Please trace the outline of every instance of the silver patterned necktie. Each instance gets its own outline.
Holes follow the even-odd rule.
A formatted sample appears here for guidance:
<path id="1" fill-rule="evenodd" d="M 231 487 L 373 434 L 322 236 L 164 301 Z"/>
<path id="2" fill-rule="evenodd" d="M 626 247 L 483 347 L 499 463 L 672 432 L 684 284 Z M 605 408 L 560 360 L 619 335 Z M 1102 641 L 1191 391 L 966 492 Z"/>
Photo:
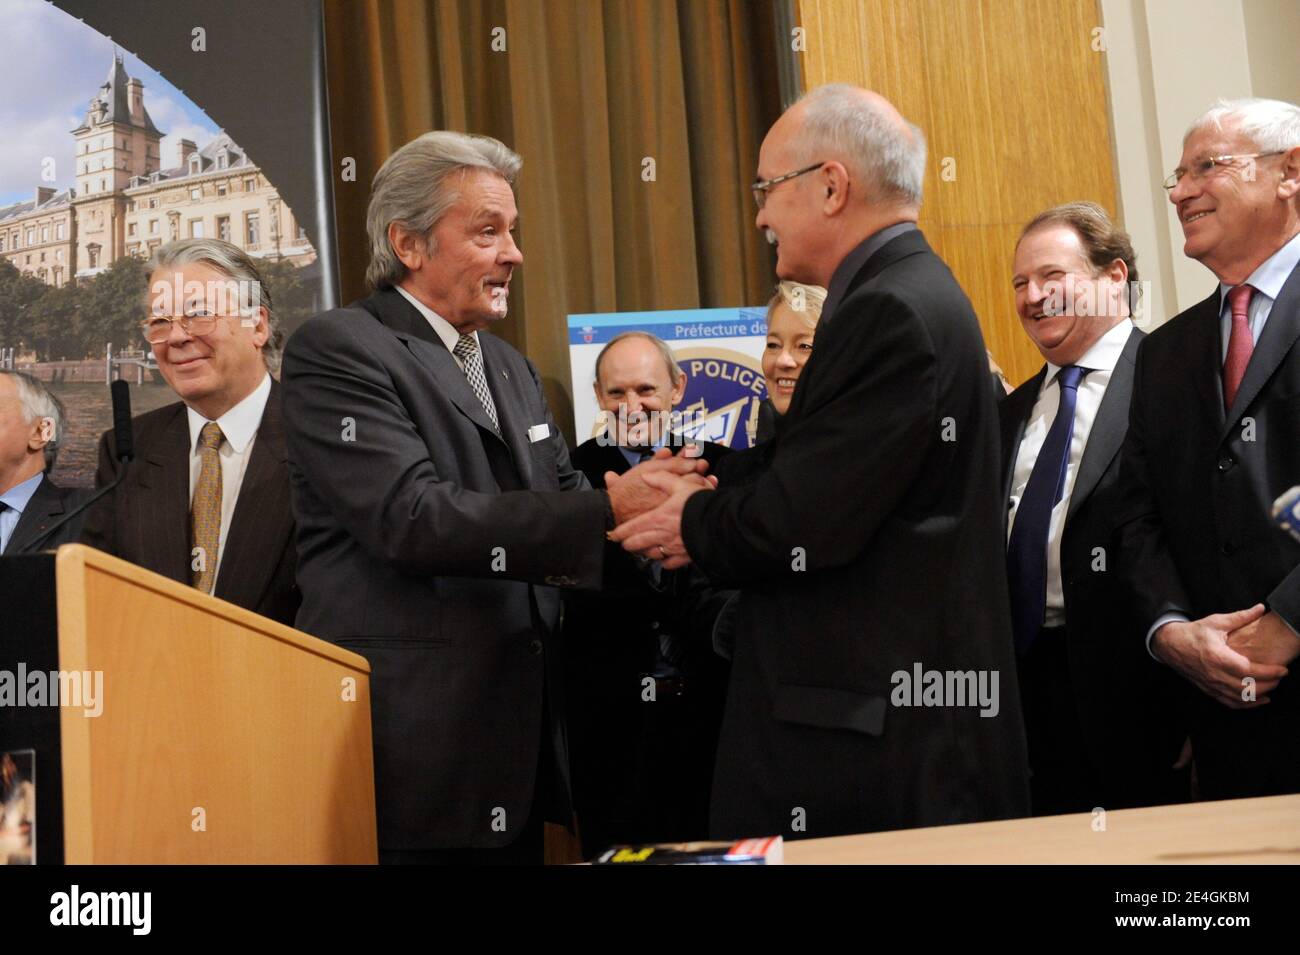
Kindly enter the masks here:
<path id="1" fill-rule="evenodd" d="M 497 412 L 486 380 L 482 359 L 474 335 L 460 335 L 452 353 L 463 362 L 466 377 L 472 389 L 479 400 L 492 423 L 495 432 L 501 436 Z"/>

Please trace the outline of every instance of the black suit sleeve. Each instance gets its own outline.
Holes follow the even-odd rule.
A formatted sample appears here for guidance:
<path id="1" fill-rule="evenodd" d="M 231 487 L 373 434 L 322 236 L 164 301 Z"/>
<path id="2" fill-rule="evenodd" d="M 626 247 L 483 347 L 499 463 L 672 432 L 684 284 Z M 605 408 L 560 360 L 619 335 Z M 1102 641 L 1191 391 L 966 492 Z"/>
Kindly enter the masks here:
<path id="1" fill-rule="evenodd" d="M 885 292 L 863 292 L 851 311 L 842 305 L 833 347 L 821 349 L 815 377 L 807 374 L 799 386 L 809 388 L 795 417 L 786 423 L 770 461 L 749 485 L 693 494 L 683 514 L 683 539 L 693 560 L 717 582 L 779 577 L 795 572 L 799 547 L 807 571 L 844 565 L 860 554 L 909 489 L 941 427 L 937 407 L 937 356 L 927 329 L 910 304 Z"/>
<path id="2" fill-rule="evenodd" d="M 117 556 L 115 499 L 117 494 L 115 490 L 91 506 L 86 513 L 80 537 L 81 542 L 111 555 Z M 95 482 L 96 489 L 104 487 L 116 479 L 121 464 L 117 461 L 114 451 L 111 428 L 103 433 L 98 444 L 98 461 Z"/>
<path id="3" fill-rule="evenodd" d="M 1295 632 L 1300 633 L 1300 566 L 1297 566 L 1277 585 L 1267 598 L 1267 604 L 1270 610 L 1278 614 Z"/>
<path id="4" fill-rule="evenodd" d="M 1191 617 L 1191 606 L 1179 573 L 1167 545 L 1161 519 L 1150 483 L 1146 443 L 1146 417 L 1149 412 L 1144 395 L 1143 348 L 1139 347 L 1134 375 L 1133 392 L 1130 404 L 1130 422 L 1122 449 L 1119 488 L 1119 515 L 1116 538 L 1119 578 L 1132 599 L 1143 634 L 1164 614 L 1174 613 Z"/>
<path id="5" fill-rule="evenodd" d="M 593 492 L 519 491 L 495 494 L 470 491 L 441 478 L 390 374 L 373 352 L 362 325 L 315 320 L 302 327 L 288 342 L 283 367 L 285 429 L 291 462 L 310 479 L 311 487 L 344 530 L 370 553 L 405 573 L 519 580 L 596 588 L 600 585 L 605 526 L 605 495 Z M 565 479 L 571 488 L 580 486 L 564 452 Z M 505 568 L 493 567 L 495 548 L 504 548 Z"/>

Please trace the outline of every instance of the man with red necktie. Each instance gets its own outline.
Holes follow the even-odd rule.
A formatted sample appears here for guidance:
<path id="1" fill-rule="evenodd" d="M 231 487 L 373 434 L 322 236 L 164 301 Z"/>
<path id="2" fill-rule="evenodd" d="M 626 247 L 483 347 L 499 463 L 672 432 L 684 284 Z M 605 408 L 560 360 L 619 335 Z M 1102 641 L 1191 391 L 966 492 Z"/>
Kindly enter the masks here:
<path id="1" fill-rule="evenodd" d="M 1185 235 L 1184 253 L 1209 268 L 1220 281 L 1212 295 L 1149 335 L 1139 349 L 1124 462 L 1120 572 L 1135 597 L 1151 654 L 1181 674 L 1197 691 L 1188 691 L 1200 796 L 1230 798 L 1300 791 L 1300 685 L 1287 669 L 1300 652 L 1300 543 L 1280 531 L 1270 518 L 1273 501 L 1300 480 L 1300 106 L 1276 100 L 1220 101 L 1190 126 L 1179 166 L 1165 182 Z"/>

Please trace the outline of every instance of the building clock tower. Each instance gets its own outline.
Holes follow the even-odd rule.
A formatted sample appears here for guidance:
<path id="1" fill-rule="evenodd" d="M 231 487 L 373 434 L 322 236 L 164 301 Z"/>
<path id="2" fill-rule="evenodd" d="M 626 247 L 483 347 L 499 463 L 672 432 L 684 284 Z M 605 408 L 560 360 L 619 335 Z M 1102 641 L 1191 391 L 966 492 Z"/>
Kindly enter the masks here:
<path id="1" fill-rule="evenodd" d="M 77 248 L 76 275 L 94 275 L 125 253 L 125 191 L 133 177 L 145 177 L 160 170 L 160 145 L 162 136 L 143 105 L 143 82 L 127 76 L 121 56 L 115 54 L 107 78 L 90 102 L 83 122 L 72 131 L 75 138 L 76 197 L 73 201 L 76 218 Z"/>

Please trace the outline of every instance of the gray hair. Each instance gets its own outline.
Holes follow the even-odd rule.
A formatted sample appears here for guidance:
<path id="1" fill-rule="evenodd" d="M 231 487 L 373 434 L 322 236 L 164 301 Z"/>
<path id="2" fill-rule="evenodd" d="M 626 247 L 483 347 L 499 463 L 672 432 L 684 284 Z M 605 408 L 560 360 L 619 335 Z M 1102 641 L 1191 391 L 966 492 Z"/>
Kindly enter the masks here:
<path id="1" fill-rule="evenodd" d="M 918 127 L 904 120 L 905 129 L 901 129 L 878 105 L 863 97 L 859 89 L 848 84 L 826 84 L 810 91 L 799 101 L 805 105 L 803 146 L 808 162 L 834 158 L 873 184 L 882 196 L 916 206 L 921 205 L 926 156 L 925 136 Z"/>
<path id="2" fill-rule="evenodd" d="M 1241 98 L 1237 99 L 1218 99 L 1188 127 L 1184 137 L 1184 144 L 1197 131 L 1211 125 L 1221 131 L 1225 120 L 1234 118 L 1239 121 L 1240 130 L 1253 141 L 1261 152 L 1284 152 L 1300 145 L 1300 106 L 1284 101 L 1260 98 Z"/>
<path id="3" fill-rule="evenodd" d="M 54 467 L 66 428 L 66 414 L 62 403 L 41 380 L 27 373 L 0 369 L 0 374 L 13 379 L 17 389 L 17 395 L 30 423 L 47 418 L 51 420 L 53 434 L 44 447 L 45 473 L 50 472 Z"/>
<path id="4" fill-rule="evenodd" d="M 250 256 L 233 244 L 216 238 L 193 238 L 179 240 L 163 245 L 155 250 L 147 266 L 150 273 L 190 264 L 205 264 L 234 280 L 239 290 L 241 310 L 255 311 L 259 307 L 266 308 L 268 319 L 268 338 L 261 351 L 266 366 L 273 374 L 279 368 L 284 337 L 275 312 L 270 291 Z"/>
<path id="5" fill-rule="evenodd" d="M 683 373 L 675 358 L 671 348 L 662 340 L 651 333 L 642 331 L 626 331 L 615 336 L 607 342 L 598 354 L 596 360 L 594 374 L 596 384 L 600 386 L 600 373 L 601 365 L 607 353 L 612 347 L 620 342 L 631 339 L 644 339 L 655 346 L 668 369 L 671 383 L 674 388 L 680 383 Z"/>
<path id="6" fill-rule="evenodd" d="M 373 179 L 366 219 L 366 225 L 370 243 L 370 258 L 365 281 L 375 290 L 396 286 L 408 271 L 393 249 L 388 237 L 389 226 L 395 223 L 404 230 L 423 236 L 432 254 L 432 231 L 439 221 L 459 200 L 459 193 L 450 183 L 452 174 L 468 169 L 481 169 L 496 173 L 513 186 L 522 164 L 522 158 L 495 138 L 449 131 L 431 131 L 420 136 L 400 148 L 385 161 Z"/>

